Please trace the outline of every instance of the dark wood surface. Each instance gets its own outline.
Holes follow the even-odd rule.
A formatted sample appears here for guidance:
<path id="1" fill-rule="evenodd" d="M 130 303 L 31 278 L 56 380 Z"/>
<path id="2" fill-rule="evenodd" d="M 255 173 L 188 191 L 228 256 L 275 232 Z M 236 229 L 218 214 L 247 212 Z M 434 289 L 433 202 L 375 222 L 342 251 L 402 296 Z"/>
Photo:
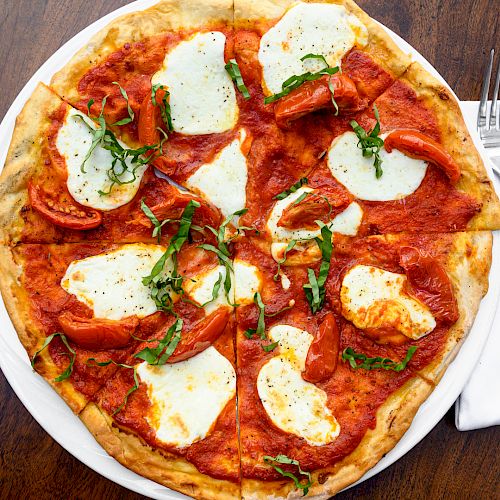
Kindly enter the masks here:
<path id="1" fill-rule="evenodd" d="M 338 496 L 339 500 L 362 499 L 500 499 L 500 427 L 463 433 L 458 432 L 454 425 L 452 409 L 426 438 L 398 462 L 373 478 Z M 426 57 L 446 79 L 462 100 L 478 100 L 484 61 L 489 50 L 494 45 L 500 52 L 500 0 L 358 0 L 359 4 L 370 14 L 403 37 Z M 139 496 L 107 480 L 80 463 L 62 448 L 36 423 L 17 398 L 0 371 L 0 498 L 36 498 L 41 500 L 59 498 L 106 498 L 135 499 Z M 90 23 L 128 2 L 124 0 L 0 0 L 0 117 L 4 116 L 11 103 L 28 79 L 55 50 Z"/>

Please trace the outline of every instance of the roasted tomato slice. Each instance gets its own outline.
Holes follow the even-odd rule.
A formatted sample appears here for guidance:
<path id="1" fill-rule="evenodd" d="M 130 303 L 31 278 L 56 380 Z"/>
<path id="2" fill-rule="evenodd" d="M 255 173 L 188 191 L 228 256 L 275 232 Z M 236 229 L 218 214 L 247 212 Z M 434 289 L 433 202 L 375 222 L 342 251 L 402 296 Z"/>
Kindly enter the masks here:
<path id="1" fill-rule="evenodd" d="M 98 227 L 102 222 L 102 214 L 97 210 L 79 205 L 65 192 L 62 194 L 51 196 L 44 191 L 41 187 L 30 182 L 28 188 L 29 199 L 31 206 L 41 214 L 45 219 L 58 226 L 71 229 L 82 230 L 88 230 Z"/>
<path id="2" fill-rule="evenodd" d="M 345 209 L 350 201 L 348 196 L 341 192 L 331 196 L 323 195 L 319 193 L 310 193 L 302 200 L 298 204 L 293 203 L 286 207 L 278 221 L 277 225 L 291 230 L 295 229 L 304 228 L 313 230 L 318 228 L 316 221 L 320 220 L 326 223 L 330 219 Z"/>
<path id="3" fill-rule="evenodd" d="M 423 160 L 434 164 L 443 170 L 453 184 L 459 181 L 461 175 L 460 168 L 447 151 L 438 143 L 430 137 L 415 130 L 406 129 L 392 131 L 384 140 L 385 149 L 390 153 L 395 148 L 410 157 Z"/>
<path id="4" fill-rule="evenodd" d="M 356 86 L 352 80 L 346 75 L 335 74 L 334 76 L 326 75 L 316 80 L 305 83 L 286 96 L 277 101 L 274 108 L 275 118 L 279 127 L 284 128 L 289 127 L 291 122 L 311 112 L 326 108 L 334 108 L 331 89 L 333 89 L 333 93 L 335 101 L 340 111 L 352 112 L 361 110 L 367 103 L 360 99 Z"/>
<path id="5" fill-rule="evenodd" d="M 145 145 L 153 145 L 159 143 L 160 139 L 160 132 L 156 129 L 163 125 L 160 106 L 163 106 L 162 101 L 165 95 L 165 91 L 159 87 L 156 92 L 156 97 L 157 107 L 152 103 L 151 92 L 148 92 L 142 101 L 139 113 L 138 128 L 139 141 Z"/>
<path id="6" fill-rule="evenodd" d="M 59 315 L 58 320 L 63 331 L 68 338 L 80 346 L 87 349 L 96 350 L 119 348 L 124 346 L 129 342 L 131 334 L 133 334 L 139 324 L 139 319 L 135 316 L 130 317 L 119 320 L 112 320 L 101 318 L 89 318 L 79 317 L 68 311 Z"/>
<path id="7" fill-rule="evenodd" d="M 428 306 L 436 319 L 451 324 L 455 323 L 459 317 L 458 305 L 453 292 L 453 287 L 444 267 L 434 258 L 421 252 L 418 248 L 409 247 L 402 247 L 400 251 L 400 264 L 404 269 L 408 278 L 409 288 L 407 292 Z"/>
<path id="8" fill-rule="evenodd" d="M 229 320 L 230 312 L 229 308 L 220 308 L 199 322 L 192 331 L 188 333 L 186 339 L 182 339 L 168 360 L 168 363 L 174 363 L 186 360 L 205 350 L 217 340 L 223 332 Z"/>
<path id="9" fill-rule="evenodd" d="M 316 383 L 331 377 L 335 371 L 337 365 L 339 352 L 340 338 L 336 322 L 333 313 L 328 313 L 319 327 L 319 331 L 310 346 L 306 358 L 305 369 L 302 373 L 302 378 L 309 382 Z"/>
<path id="10" fill-rule="evenodd" d="M 186 193 L 182 193 L 172 187 L 171 196 L 152 206 L 149 207 L 159 221 L 170 219 L 180 219 L 182 212 L 191 199 L 200 202 L 200 207 L 196 208 L 193 218 L 193 223 L 202 227 L 208 225 L 217 228 L 221 221 L 221 214 L 217 209 L 200 199 L 193 197 L 193 195 Z M 141 214 L 139 221 L 142 225 L 150 227 L 151 223 L 145 215 Z"/>

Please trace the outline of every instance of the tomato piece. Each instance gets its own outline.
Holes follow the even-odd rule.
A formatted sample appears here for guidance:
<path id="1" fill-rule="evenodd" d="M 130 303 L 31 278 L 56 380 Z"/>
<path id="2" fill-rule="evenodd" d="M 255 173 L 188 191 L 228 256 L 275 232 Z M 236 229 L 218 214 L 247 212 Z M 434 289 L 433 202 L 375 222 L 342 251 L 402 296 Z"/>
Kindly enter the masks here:
<path id="1" fill-rule="evenodd" d="M 68 311 L 59 314 L 58 321 L 63 331 L 68 338 L 80 346 L 87 349 L 96 350 L 119 348 L 126 345 L 139 324 L 139 320 L 135 315 L 121 320 L 112 320 L 101 318 L 88 318 L 80 317 Z"/>
<path id="2" fill-rule="evenodd" d="M 31 206 L 43 216 L 48 221 L 58 226 L 71 229 L 84 230 L 88 230 L 98 227 L 102 222 L 102 213 L 92 208 L 82 206 L 78 204 L 65 192 L 50 196 L 41 187 L 30 182 L 28 186 L 28 193 Z"/>
<path id="3" fill-rule="evenodd" d="M 446 152 L 442 146 L 430 137 L 415 130 L 405 129 L 392 131 L 384 140 L 385 149 L 390 153 L 395 148 L 410 157 L 423 160 L 434 164 L 443 170 L 453 184 L 459 181 L 461 175 L 460 168 L 448 152 Z"/>
<path id="4" fill-rule="evenodd" d="M 305 369 L 302 373 L 302 378 L 309 382 L 315 383 L 320 382 L 332 376 L 337 366 L 340 346 L 340 336 L 334 315 L 330 312 L 325 317 L 319 328 L 319 331 L 310 346 L 306 358 Z"/>
<path id="5" fill-rule="evenodd" d="M 258 56 L 260 44 L 260 37 L 256 32 L 247 30 L 238 30 L 235 35 L 234 46 L 234 50 L 236 54 L 236 57 L 244 82 L 252 81 L 259 82 L 261 81 L 262 68 Z"/>
<path id="6" fill-rule="evenodd" d="M 221 221 L 221 215 L 217 208 L 210 205 L 204 201 L 188 193 L 181 192 L 176 188 L 170 185 L 171 189 L 166 194 L 164 199 L 150 208 L 159 221 L 167 219 L 180 219 L 182 213 L 190 200 L 195 200 L 200 203 L 200 207 L 196 208 L 193 218 L 193 223 L 202 227 L 208 225 L 217 228 Z M 150 227 L 151 223 L 142 212 L 138 222 L 145 226 Z"/>
<path id="7" fill-rule="evenodd" d="M 347 196 L 339 196 L 335 198 L 330 198 L 321 194 L 309 193 L 303 200 L 296 204 L 293 203 L 286 207 L 278 221 L 277 225 L 291 230 L 300 228 L 304 228 L 313 230 L 319 228 L 315 220 L 320 220 L 324 222 L 332 218 L 341 211 L 348 205 L 350 200 Z"/>
<path id="8" fill-rule="evenodd" d="M 334 108 L 330 86 L 334 92 L 334 98 L 339 110 L 349 112 L 358 111 L 367 105 L 365 101 L 360 99 L 356 86 L 348 76 L 341 74 L 326 75 L 314 81 L 306 82 L 286 96 L 277 101 L 274 108 L 276 122 L 280 128 L 286 128 L 290 126 L 290 122 L 314 111 L 326 108 Z"/>
<path id="9" fill-rule="evenodd" d="M 229 320 L 230 312 L 229 308 L 220 308 L 199 322 L 194 329 L 190 331 L 188 337 L 180 341 L 173 353 L 168 360 L 168 363 L 174 363 L 186 360 L 205 350 L 212 345 L 214 341 L 218 339 L 223 332 Z"/>
<path id="10" fill-rule="evenodd" d="M 457 302 L 453 292 L 453 288 L 450 279 L 443 266 L 434 258 L 413 247 L 407 246 L 400 249 L 400 264 L 404 269 L 408 278 L 409 288 L 408 293 L 416 298 L 428 306 L 436 319 L 449 324 L 455 323 L 459 317 L 459 312 Z"/>
<path id="11" fill-rule="evenodd" d="M 160 133 L 157 128 L 163 126 L 160 107 L 165 96 L 165 91 L 159 87 L 156 92 L 156 98 L 157 106 L 154 105 L 151 98 L 151 92 L 148 92 L 143 99 L 139 112 L 138 131 L 139 140 L 142 144 L 151 146 L 160 142 Z"/>

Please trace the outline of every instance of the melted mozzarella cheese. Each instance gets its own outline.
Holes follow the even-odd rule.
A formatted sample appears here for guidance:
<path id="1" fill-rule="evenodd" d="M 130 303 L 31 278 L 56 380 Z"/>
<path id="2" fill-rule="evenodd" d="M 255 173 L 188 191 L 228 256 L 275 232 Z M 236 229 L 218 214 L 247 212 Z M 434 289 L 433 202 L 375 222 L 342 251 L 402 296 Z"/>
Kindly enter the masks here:
<path id="1" fill-rule="evenodd" d="M 232 364 L 214 348 L 210 347 L 188 360 L 177 363 L 154 366 L 142 362 L 137 369 L 141 381 L 147 385 L 148 393 L 152 406 L 146 417 L 149 424 L 155 429 L 157 438 L 167 444 L 182 448 L 202 439 L 210 433 L 223 409 L 236 394 L 236 376 Z"/>
<path id="2" fill-rule="evenodd" d="M 307 71 L 315 72 L 325 67 L 324 62 L 317 59 L 299 60 L 304 56 L 310 53 L 323 55 L 331 67 L 339 65 L 343 56 L 356 44 L 362 46 L 366 45 L 368 33 L 366 27 L 353 15 L 349 13 L 343 6 L 326 3 L 298 3 L 289 9 L 279 21 L 268 31 L 262 36 L 258 57 L 263 69 L 263 74 L 266 90 L 270 93 L 279 93 L 282 89 L 282 83 L 293 75 L 299 75 Z"/>
<path id="3" fill-rule="evenodd" d="M 361 149 L 357 147 L 358 139 L 354 132 L 347 132 L 333 140 L 328 153 L 328 164 L 333 176 L 349 190 L 357 198 L 370 201 L 385 201 L 401 199 L 415 192 L 425 177 L 427 166 L 426 162 L 408 157 L 399 151 L 394 149 L 390 154 L 383 147 L 380 152 L 383 174 L 379 179 L 375 177 L 374 159 L 363 157 Z"/>
<path id="4" fill-rule="evenodd" d="M 190 189 L 204 196 L 216 206 L 217 206 L 226 217 L 239 210 L 245 208 L 246 202 L 246 187 L 248 175 L 246 158 L 242 151 L 242 145 L 246 135 L 242 129 L 239 138 L 234 140 L 219 153 L 212 162 L 201 166 L 192 176 L 187 179 L 186 186 Z"/>
<path id="5" fill-rule="evenodd" d="M 288 243 L 292 240 L 298 241 L 294 247 L 294 251 L 307 252 L 313 260 L 321 256 L 314 241 L 310 242 L 300 242 L 300 240 L 310 240 L 321 235 L 321 228 L 313 229 L 288 229 L 278 225 L 278 223 L 287 207 L 291 206 L 295 201 L 305 193 L 311 193 L 315 191 L 312 188 L 303 186 L 283 199 L 276 202 L 269 216 L 266 226 L 272 240 L 271 251 L 273 258 L 277 261 L 282 260 Z M 342 212 L 326 223 L 333 232 L 351 236 L 356 235 L 362 220 L 363 212 L 359 204 L 353 202 Z"/>
<path id="6" fill-rule="evenodd" d="M 121 206 L 132 200 L 136 194 L 147 165 L 140 166 L 135 171 L 135 181 L 132 172 L 134 168 L 129 159 L 126 163 L 129 170 L 119 177 L 124 184 L 114 184 L 109 194 L 99 194 L 99 191 L 107 193 L 112 185 L 107 173 L 112 166 L 113 158 L 110 152 L 98 146 L 94 150 L 84 165 L 84 172 L 82 172 L 82 164 L 92 144 L 93 136 L 89 128 L 96 129 L 94 122 L 78 111 L 70 109 L 67 114 L 63 124 L 57 133 L 56 146 L 60 154 L 64 158 L 67 170 L 67 187 L 73 198 L 81 205 L 101 210 L 111 210 Z M 127 147 L 119 141 L 122 146 Z"/>
<path id="7" fill-rule="evenodd" d="M 230 307 L 224 289 L 224 281 L 226 277 L 226 271 L 225 266 L 219 265 L 190 278 L 185 278 L 183 282 L 183 288 L 189 298 L 201 305 L 205 304 L 204 307 L 206 314 L 209 314 L 220 307 Z M 221 278 L 219 289 L 215 299 L 213 299 L 213 293 L 215 284 Z M 234 301 L 233 292 L 233 287 L 229 292 L 230 301 Z"/>
<path id="8" fill-rule="evenodd" d="M 429 309 L 419 301 L 405 293 L 407 280 L 405 275 L 390 272 L 376 267 L 363 265 L 356 265 L 347 272 L 343 280 L 341 291 L 341 298 L 343 315 L 357 327 L 363 329 L 393 328 L 403 335 L 413 339 L 418 339 L 432 331 L 436 325 L 435 319 Z"/>
<path id="9" fill-rule="evenodd" d="M 236 124 L 239 115 L 234 87 L 231 79 L 225 69 L 224 52 L 226 37 L 222 32 L 216 32 L 198 33 L 188 40 L 182 41 L 170 52 L 166 54 L 162 68 L 152 76 L 152 84 L 164 84 L 170 92 L 170 102 L 172 122 L 175 131 L 189 135 L 219 133 L 232 129 Z"/>
<path id="10" fill-rule="evenodd" d="M 276 325 L 269 330 L 269 336 L 271 340 L 279 342 L 279 354 L 264 364 L 259 373 L 257 381 L 257 387 L 260 399 L 267 413 L 275 425 L 284 431 L 304 438 L 310 445 L 319 446 L 333 442 L 340 432 L 340 426 L 327 406 L 327 395 L 322 389 L 302 379 L 301 374 L 305 367 L 305 363 L 309 347 L 313 340 L 313 336 L 306 331 L 287 325 Z"/>
<path id="11" fill-rule="evenodd" d="M 262 288 L 262 281 L 261 274 L 258 268 L 240 259 L 235 259 L 233 264 L 235 280 L 235 301 L 237 304 L 244 305 L 253 303 L 253 300 L 255 293 L 260 292 Z"/>
<path id="12" fill-rule="evenodd" d="M 149 288 L 142 283 L 143 277 L 149 275 L 152 269 L 166 249 L 159 245 L 137 243 L 124 245 L 115 250 L 71 262 L 61 282 L 61 287 L 92 309 L 95 317 L 117 320 L 136 314 L 140 319 L 153 313 L 157 310 L 155 303 L 151 298 Z M 168 261 L 165 267 L 165 273 L 169 272 Z"/>

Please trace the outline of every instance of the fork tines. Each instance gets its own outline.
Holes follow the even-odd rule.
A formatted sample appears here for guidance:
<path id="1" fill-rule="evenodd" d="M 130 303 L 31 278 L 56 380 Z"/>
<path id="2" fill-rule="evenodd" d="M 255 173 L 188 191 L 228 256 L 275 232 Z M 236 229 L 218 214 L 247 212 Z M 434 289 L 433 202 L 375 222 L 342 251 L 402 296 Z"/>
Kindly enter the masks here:
<path id="1" fill-rule="evenodd" d="M 500 83 L 500 63 L 498 64 L 492 98 L 490 109 L 488 110 L 488 97 L 493 69 L 495 50 L 491 48 L 489 62 L 485 70 L 483 80 L 477 126 L 483 143 L 485 147 L 500 147 L 500 125 L 498 121 L 498 98 Z"/>

